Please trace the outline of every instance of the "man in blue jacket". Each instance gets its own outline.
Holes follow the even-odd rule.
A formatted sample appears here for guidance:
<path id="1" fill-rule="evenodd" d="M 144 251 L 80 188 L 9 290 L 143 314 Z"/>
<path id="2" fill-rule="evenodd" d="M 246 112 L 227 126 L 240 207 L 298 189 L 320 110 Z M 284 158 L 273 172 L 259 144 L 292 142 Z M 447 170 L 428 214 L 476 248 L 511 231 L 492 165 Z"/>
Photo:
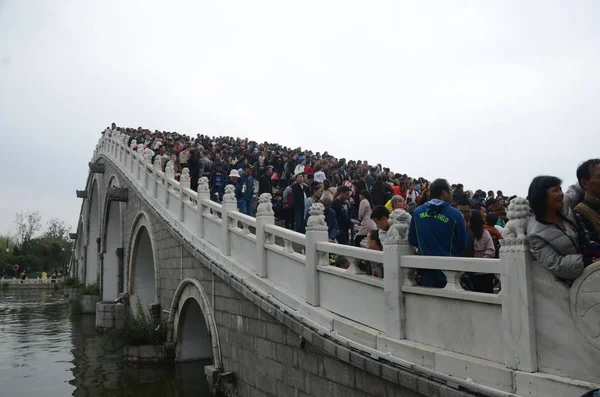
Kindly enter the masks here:
<path id="1" fill-rule="evenodd" d="M 462 251 L 468 246 L 468 234 L 464 218 L 461 213 L 450 205 L 452 198 L 452 193 L 449 183 L 444 179 L 435 179 L 430 187 L 431 200 L 416 209 L 411 220 L 408 239 L 410 244 L 417 249 L 418 255 L 459 257 Z M 446 283 L 446 276 L 439 270 L 420 269 L 418 273 L 419 277 L 419 285 L 442 288 Z"/>

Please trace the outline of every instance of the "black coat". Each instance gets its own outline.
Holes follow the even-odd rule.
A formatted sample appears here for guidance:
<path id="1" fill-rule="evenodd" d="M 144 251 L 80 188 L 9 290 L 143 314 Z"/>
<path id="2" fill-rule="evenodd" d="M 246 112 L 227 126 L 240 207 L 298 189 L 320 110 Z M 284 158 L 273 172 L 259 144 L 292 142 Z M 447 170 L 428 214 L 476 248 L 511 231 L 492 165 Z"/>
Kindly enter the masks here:
<path id="1" fill-rule="evenodd" d="M 271 178 L 265 174 L 259 180 L 259 195 L 266 193 L 273 194 L 273 190 Z"/>
<path id="2" fill-rule="evenodd" d="M 304 211 L 305 201 L 305 196 L 307 197 L 309 196 L 308 192 L 308 188 L 306 185 L 297 183 L 292 186 L 292 192 L 294 201 L 293 206 L 294 210 L 300 210 Z"/>

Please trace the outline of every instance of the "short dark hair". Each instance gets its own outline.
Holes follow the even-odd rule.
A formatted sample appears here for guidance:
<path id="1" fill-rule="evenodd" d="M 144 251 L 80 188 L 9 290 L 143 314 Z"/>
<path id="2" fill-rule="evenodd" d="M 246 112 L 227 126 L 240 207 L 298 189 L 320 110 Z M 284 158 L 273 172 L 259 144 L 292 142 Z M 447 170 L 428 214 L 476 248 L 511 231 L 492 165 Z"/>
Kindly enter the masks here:
<path id="1" fill-rule="evenodd" d="M 590 178 L 590 172 L 592 168 L 599 164 L 600 164 L 600 159 L 589 159 L 578 166 L 576 173 L 578 182 L 582 188 L 581 183 L 582 180 L 589 180 Z"/>
<path id="2" fill-rule="evenodd" d="M 546 194 L 549 189 L 556 186 L 560 186 L 562 184 L 562 180 L 553 176 L 538 176 L 533 179 L 529 187 L 528 194 L 528 198 L 530 207 L 535 216 L 539 218 L 545 214 L 546 208 Z"/>
<path id="3" fill-rule="evenodd" d="M 470 201 L 466 193 L 462 192 L 459 192 L 455 194 L 455 200 L 457 207 L 458 205 L 463 206 L 469 206 L 470 208 L 471 204 Z"/>
<path id="4" fill-rule="evenodd" d="M 439 199 L 442 195 L 443 191 L 449 191 L 449 184 L 447 180 L 442 178 L 438 178 L 433 181 L 430 187 L 430 194 L 431 198 L 434 198 Z"/>
<path id="5" fill-rule="evenodd" d="M 493 212 L 489 212 L 486 216 L 486 224 L 489 226 L 494 226 L 496 225 L 498 220 L 498 216 L 497 214 Z"/>
<path id="6" fill-rule="evenodd" d="M 375 219 L 380 220 L 384 218 L 384 217 L 389 218 L 390 214 L 390 213 L 386 207 L 381 205 L 379 205 L 374 207 L 371 213 L 371 219 Z"/>
<path id="7" fill-rule="evenodd" d="M 368 235 L 371 240 L 376 242 L 376 243 L 379 247 L 383 247 L 382 243 L 379 236 L 379 229 L 374 229 L 370 231 L 369 230 Z"/>
<path id="8" fill-rule="evenodd" d="M 339 189 L 337 190 L 338 194 L 345 193 L 346 193 L 350 192 L 350 188 L 347 186 L 345 185 L 343 185 L 337 188 Z"/>

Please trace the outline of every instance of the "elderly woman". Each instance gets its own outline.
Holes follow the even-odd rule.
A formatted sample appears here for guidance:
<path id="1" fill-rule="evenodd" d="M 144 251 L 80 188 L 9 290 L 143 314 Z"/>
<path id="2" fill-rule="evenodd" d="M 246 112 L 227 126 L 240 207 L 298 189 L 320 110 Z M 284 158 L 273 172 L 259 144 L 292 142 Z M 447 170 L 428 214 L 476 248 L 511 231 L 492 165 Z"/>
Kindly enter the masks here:
<path id="1" fill-rule="evenodd" d="M 576 223 L 571 210 L 563 205 L 564 195 L 561 187 L 562 181 L 558 178 L 551 176 L 538 176 L 531 182 L 528 193 L 529 203 L 534 216 L 529 221 L 527 234 L 529 239 L 531 252 L 538 261 L 551 272 L 561 279 L 571 282 L 581 274 L 585 266 L 584 259 L 578 244 L 578 233 Z"/>

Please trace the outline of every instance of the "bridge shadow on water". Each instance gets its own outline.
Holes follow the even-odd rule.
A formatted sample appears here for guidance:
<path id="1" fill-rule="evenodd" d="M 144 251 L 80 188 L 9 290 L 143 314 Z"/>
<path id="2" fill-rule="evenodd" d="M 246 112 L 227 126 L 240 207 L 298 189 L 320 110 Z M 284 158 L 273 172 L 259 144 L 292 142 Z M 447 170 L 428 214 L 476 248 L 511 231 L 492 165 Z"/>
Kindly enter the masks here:
<path id="1" fill-rule="evenodd" d="M 71 315 L 68 303 L 62 296 L 62 290 L 52 291 L 0 290 L 0 383 L 2 387 L 1 396 L 22 397 L 70 396 L 84 397 L 201 397 L 210 395 L 203 368 L 208 362 L 190 362 L 159 366 L 142 366 L 126 363 L 123 359 L 123 350 L 121 345 L 100 335 L 95 328 L 95 315 Z"/>

